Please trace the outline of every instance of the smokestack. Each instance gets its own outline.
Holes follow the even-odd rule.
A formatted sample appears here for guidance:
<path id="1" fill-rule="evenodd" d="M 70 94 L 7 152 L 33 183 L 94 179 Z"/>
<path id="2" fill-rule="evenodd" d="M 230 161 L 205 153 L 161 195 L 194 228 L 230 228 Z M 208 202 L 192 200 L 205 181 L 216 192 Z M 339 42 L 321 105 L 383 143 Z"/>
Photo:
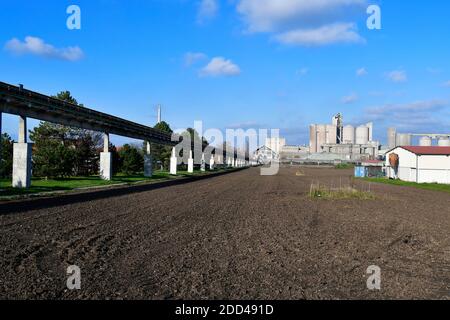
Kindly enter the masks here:
<path id="1" fill-rule="evenodd" d="M 157 123 L 161 123 L 161 105 L 158 105 L 158 110 L 157 119 Z"/>

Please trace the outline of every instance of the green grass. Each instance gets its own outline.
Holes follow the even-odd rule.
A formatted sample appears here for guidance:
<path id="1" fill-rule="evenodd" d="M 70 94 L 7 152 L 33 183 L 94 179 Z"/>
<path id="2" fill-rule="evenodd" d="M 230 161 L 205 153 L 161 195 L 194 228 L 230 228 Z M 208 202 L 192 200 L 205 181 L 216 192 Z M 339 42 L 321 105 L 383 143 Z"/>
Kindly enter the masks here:
<path id="1" fill-rule="evenodd" d="M 51 179 L 33 178 L 31 188 L 27 189 L 18 189 L 12 188 L 11 179 L 0 179 L 0 197 L 7 197 L 25 195 L 36 194 L 45 192 L 68 191 L 81 188 L 95 187 L 99 187 L 120 184 L 134 184 L 134 183 L 173 179 L 180 177 L 198 176 L 212 173 L 209 171 L 205 172 L 197 171 L 191 174 L 186 171 L 178 171 L 176 177 L 171 175 L 165 171 L 154 171 L 152 178 L 147 178 L 142 175 L 129 175 L 119 174 L 113 177 L 113 181 L 105 181 L 96 176 L 88 177 L 74 177 L 62 179 Z M 221 169 L 220 170 L 216 170 L 213 172 L 219 172 L 227 169 Z"/>
<path id="2" fill-rule="evenodd" d="M 353 169 L 355 166 L 352 164 L 346 163 L 342 163 L 337 165 L 336 164 L 335 169 Z"/>
<path id="3" fill-rule="evenodd" d="M 143 181 L 147 181 L 167 178 L 169 175 L 166 173 L 157 173 L 151 178 L 145 178 L 144 176 L 136 175 L 131 176 L 121 175 L 115 176 L 112 181 L 107 181 L 103 180 L 98 177 L 75 177 L 60 179 L 49 179 L 49 180 L 38 178 L 33 178 L 31 188 L 27 189 L 18 189 L 12 188 L 10 179 L 0 179 L 0 196 L 8 196 L 32 194 L 45 192 L 64 191 L 68 191 L 81 188 L 106 186 L 110 185 L 127 183 L 129 184 Z"/>
<path id="4" fill-rule="evenodd" d="M 424 183 L 420 184 L 412 182 L 407 182 L 399 180 L 392 180 L 385 178 L 363 178 L 364 181 L 380 183 L 393 185 L 402 186 L 413 187 L 421 189 L 437 191 L 448 192 L 450 193 L 450 185 L 445 184 L 429 183 Z"/>
<path id="5" fill-rule="evenodd" d="M 319 184 L 312 183 L 310 188 L 309 195 L 310 199 L 327 200 L 346 200 L 350 199 L 365 200 L 375 200 L 375 195 L 369 190 L 359 190 L 355 188 L 353 183 L 349 186 L 343 186 L 338 188 L 318 183 Z"/>

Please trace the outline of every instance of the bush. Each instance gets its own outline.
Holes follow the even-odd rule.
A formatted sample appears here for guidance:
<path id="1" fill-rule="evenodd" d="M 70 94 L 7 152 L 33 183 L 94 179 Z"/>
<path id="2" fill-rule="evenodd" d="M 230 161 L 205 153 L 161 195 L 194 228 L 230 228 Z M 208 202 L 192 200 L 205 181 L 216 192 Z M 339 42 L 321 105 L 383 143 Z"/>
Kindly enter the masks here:
<path id="1" fill-rule="evenodd" d="M 312 184 L 310 190 L 310 197 L 314 199 L 336 200 L 349 199 L 372 200 L 376 197 L 369 191 L 364 191 L 358 190 L 353 187 L 347 186 L 349 187 L 332 188 L 328 188 L 327 186 L 319 184 Z"/>
<path id="2" fill-rule="evenodd" d="M 346 163 L 342 163 L 337 165 L 336 164 L 335 169 L 353 169 L 354 167 L 354 165 L 352 164 Z"/>
<path id="3" fill-rule="evenodd" d="M 120 150 L 119 152 L 120 164 L 119 164 L 121 172 L 127 174 L 127 175 L 139 173 L 143 171 L 144 164 L 144 160 L 143 156 L 139 150 L 135 147 L 128 144 L 125 144 Z"/>
<path id="4" fill-rule="evenodd" d="M 1 137 L 1 144 L 0 149 L 1 147 L 0 158 L 0 177 L 3 178 L 9 178 L 12 176 L 13 156 L 13 144 L 14 142 L 9 135 L 5 133 Z"/>
<path id="5" fill-rule="evenodd" d="M 39 143 L 33 158 L 33 175 L 49 178 L 61 178 L 73 176 L 73 165 L 76 158 L 76 154 L 75 150 L 62 144 L 61 142 L 54 140 L 47 140 L 44 145 Z"/>

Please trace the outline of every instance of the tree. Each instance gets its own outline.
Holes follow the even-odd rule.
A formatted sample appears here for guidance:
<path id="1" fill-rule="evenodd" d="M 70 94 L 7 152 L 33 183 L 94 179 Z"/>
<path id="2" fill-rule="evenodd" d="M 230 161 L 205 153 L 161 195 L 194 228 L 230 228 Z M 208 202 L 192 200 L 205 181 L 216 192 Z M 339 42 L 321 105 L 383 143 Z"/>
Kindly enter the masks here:
<path id="1" fill-rule="evenodd" d="M 73 163 L 75 162 L 76 152 L 74 147 L 70 145 L 70 141 L 67 134 L 68 130 L 66 127 L 54 125 L 47 122 L 41 122 L 39 126 L 30 131 L 30 139 L 34 141 L 33 164 L 33 171 L 34 175 L 49 178 L 59 178 L 71 176 L 73 173 Z"/>
<path id="2" fill-rule="evenodd" d="M 98 150 L 103 147 L 103 138 L 101 133 L 91 131 L 82 129 L 71 128 L 69 132 L 69 137 L 73 144 L 75 148 L 75 160 L 73 164 L 74 170 L 74 174 L 77 176 L 87 176 L 95 174 L 98 172 L 99 164 L 99 154 Z"/>
<path id="3" fill-rule="evenodd" d="M 119 154 L 115 145 L 111 143 L 109 145 L 109 151 L 112 155 L 112 167 L 113 175 L 115 175 L 121 171 L 121 160 Z M 98 154 L 104 150 L 100 149 L 98 150 Z"/>
<path id="4" fill-rule="evenodd" d="M 0 157 L 0 177 L 3 178 L 9 178 L 12 176 L 13 156 L 13 144 L 14 142 L 11 138 L 7 133 L 5 133 L 1 136 Z"/>
<path id="5" fill-rule="evenodd" d="M 120 166 L 122 172 L 128 175 L 132 174 L 136 174 L 142 171 L 144 165 L 144 161 L 142 153 L 136 147 L 126 144 L 119 150 Z"/>
<path id="6" fill-rule="evenodd" d="M 53 177 L 65 177 L 73 175 L 80 176 L 86 176 L 98 173 L 99 159 L 99 154 L 97 150 L 102 146 L 102 134 L 88 130 L 60 125 L 47 122 L 41 122 L 39 126 L 30 132 L 30 138 L 35 142 L 33 154 L 34 174 L 38 176 Z M 55 95 L 56 98 L 66 102 L 81 106 L 68 90 Z"/>
<path id="7" fill-rule="evenodd" d="M 151 151 L 153 158 L 154 162 L 160 162 L 163 166 L 164 168 L 168 169 L 168 168 L 170 164 L 170 160 L 172 149 L 172 148 L 173 147 L 156 144 L 152 143 L 154 144 L 151 144 Z M 154 129 L 170 134 L 174 133 L 173 132 L 168 123 L 167 123 L 163 121 L 154 126 Z"/>
<path id="8" fill-rule="evenodd" d="M 82 104 L 78 104 L 77 100 L 71 95 L 70 91 L 62 91 L 55 96 L 52 97 L 69 103 L 81 106 L 83 106 Z"/>

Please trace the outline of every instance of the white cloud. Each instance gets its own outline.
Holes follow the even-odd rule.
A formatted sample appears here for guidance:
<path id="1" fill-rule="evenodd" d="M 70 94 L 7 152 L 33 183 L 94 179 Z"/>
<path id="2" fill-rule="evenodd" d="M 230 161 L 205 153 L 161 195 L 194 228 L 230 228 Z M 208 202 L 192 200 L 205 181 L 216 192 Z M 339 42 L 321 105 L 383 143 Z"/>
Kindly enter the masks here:
<path id="1" fill-rule="evenodd" d="M 57 48 L 49 44 L 45 43 L 45 41 L 37 37 L 27 36 L 23 42 L 15 38 L 7 42 L 5 46 L 6 50 L 16 55 L 21 55 L 30 54 L 48 58 L 70 61 L 76 61 L 82 59 L 84 55 L 83 51 L 78 47 Z"/>
<path id="2" fill-rule="evenodd" d="M 396 70 L 389 72 L 386 74 L 386 78 L 391 81 L 396 83 L 400 83 L 405 82 L 408 80 L 408 77 L 406 72 L 402 70 Z"/>
<path id="3" fill-rule="evenodd" d="M 436 131 L 446 130 L 450 124 L 448 121 L 448 116 L 444 116 L 449 109 L 448 101 L 435 99 L 402 104 L 388 104 L 380 106 L 368 108 L 364 109 L 365 119 L 362 120 L 374 121 L 389 126 L 394 126 L 405 132 Z"/>
<path id="4" fill-rule="evenodd" d="M 367 72 L 366 68 L 361 68 L 357 70 L 356 73 L 357 76 L 360 77 L 364 76 L 368 74 L 368 70 Z"/>
<path id="5" fill-rule="evenodd" d="M 351 104 L 357 102 L 359 98 L 357 94 L 355 93 L 353 93 L 349 95 L 342 98 L 342 103 L 347 104 Z"/>
<path id="6" fill-rule="evenodd" d="M 219 9 L 219 5 L 218 0 L 201 0 L 199 4 L 198 13 L 198 22 L 202 22 L 206 20 L 214 18 L 216 16 Z"/>
<path id="7" fill-rule="evenodd" d="M 301 29 L 293 30 L 276 35 L 275 39 L 284 44 L 311 46 L 320 46 L 338 43 L 361 43 L 365 41 L 356 31 L 355 25 L 350 23 L 336 23 L 338 24 L 327 25 L 314 29 Z"/>
<path id="8" fill-rule="evenodd" d="M 197 52 L 189 52 L 184 55 L 184 62 L 187 67 L 188 67 L 198 62 L 207 58 L 207 55 L 203 53 Z"/>
<path id="9" fill-rule="evenodd" d="M 309 73 L 309 69 L 307 68 L 302 68 L 300 69 L 295 73 L 300 76 L 304 76 L 308 74 Z"/>
<path id="10" fill-rule="evenodd" d="M 213 77 L 224 76 L 233 76 L 240 75 L 241 71 L 238 65 L 234 64 L 231 60 L 227 60 L 222 57 L 214 57 L 200 72 L 200 76 L 209 76 Z"/>
<path id="11" fill-rule="evenodd" d="M 442 72 L 442 70 L 437 68 L 432 68 L 430 67 L 426 69 L 427 72 L 434 75 L 441 74 Z"/>
<path id="12" fill-rule="evenodd" d="M 443 86 L 447 88 L 450 88 L 450 81 L 446 81 L 448 82 L 443 83 Z"/>
<path id="13" fill-rule="evenodd" d="M 348 21 L 358 11 L 364 14 L 366 0 L 270 0 L 240 0 L 237 6 L 237 10 L 242 16 L 247 26 L 247 31 L 251 33 L 260 32 L 266 32 L 275 34 L 274 38 L 283 43 L 303 45 L 325 45 L 342 42 L 349 43 L 361 43 L 363 39 L 357 32 L 355 23 Z"/>

